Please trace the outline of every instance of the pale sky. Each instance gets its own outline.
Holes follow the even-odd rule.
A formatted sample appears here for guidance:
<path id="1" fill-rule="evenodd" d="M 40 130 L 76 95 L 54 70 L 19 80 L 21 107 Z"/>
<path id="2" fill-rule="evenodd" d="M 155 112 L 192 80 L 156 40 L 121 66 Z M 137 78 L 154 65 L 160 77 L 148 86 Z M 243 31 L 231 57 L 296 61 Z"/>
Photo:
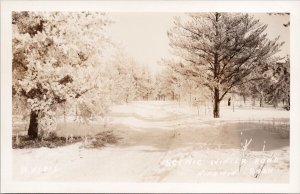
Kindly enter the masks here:
<path id="1" fill-rule="evenodd" d="M 116 22 L 110 26 L 107 31 L 113 41 L 121 44 L 127 54 L 132 57 L 138 62 L 143 65 L 147 65 L 151 71 L 156 72 L 163 68 L 156 63 L 163 57 L 171 57 L 168 37 L 167 36 L 167 30 L 171 28 L 174 16 L 183 16 L 185 13 L 109 13 L 110 18 Z M 289 16 L 282 16 L 263 14 L 253 14 L 256 18 L 260 19 L 262 23 L 268 24 L 268 27 L 266 31 L 271 39 L 275 38 L 276 36 L 280 35 L 279 41 L 285 41 L 280 53 L 280 57 L 289 54 L 290 41 L 289 27 L 284 27 L 283 24 L 289 22 Z"/>

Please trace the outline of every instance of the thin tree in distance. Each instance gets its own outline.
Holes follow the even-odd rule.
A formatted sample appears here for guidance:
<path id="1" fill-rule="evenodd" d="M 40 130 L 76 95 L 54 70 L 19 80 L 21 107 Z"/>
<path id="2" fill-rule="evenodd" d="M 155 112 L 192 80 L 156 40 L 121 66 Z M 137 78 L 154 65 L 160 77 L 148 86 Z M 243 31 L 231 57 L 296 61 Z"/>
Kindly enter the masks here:
<path id="1" fill-rule="evenodd" d="M 174 54 L 181 59 L 178 63 L 168 63 L 172 69 L 180 74 L 196 81 L 196 83 L 208 88 L 211 92 L 213 96 L 213 118 L 220 118 L 220 103 L 227 93 L 235 87 L 242 85 L 245 83 L 259 79 L 253 72 L 260 65 L 274 60 L 274 55 L 279 51 L 284 42 L 278 42 L 279 36 L 273 40 L 269 40 L 265 31 L 268 26 L 261 23 L 261 22 L 248 14 L 239 14 L 219 13 L 200 14 L 188 14 L 188 18 L 183 20 L 180 17 L 174 18 L 174 26 L 168 32 L 169 41 Z"/>

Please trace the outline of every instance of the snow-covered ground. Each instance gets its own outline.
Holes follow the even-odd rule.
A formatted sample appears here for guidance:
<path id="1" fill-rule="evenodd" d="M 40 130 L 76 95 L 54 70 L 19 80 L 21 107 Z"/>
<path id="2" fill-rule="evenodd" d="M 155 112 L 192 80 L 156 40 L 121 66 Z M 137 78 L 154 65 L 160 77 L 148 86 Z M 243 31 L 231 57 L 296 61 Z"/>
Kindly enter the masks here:
<path id="1" fill-rule="evenodd" d="M 142 182 L 288 182 L 289 172 L 289 137 L 280 132 L 289 129 L 289 112 L 284 110 L 277 110 L 269 108 L 257 109 L 236 107 L 233 113 L 232 107 L 221 107 L 221 119 L 211 119 L 211 110 L 202 106 L 198 113 L 197 109 L 173 102 L 151 101 L 141 101 L 112 107 L 112 111 L 107 121 L 109 129 L 113 129 L 116 135 L 122 138 L 116 145 L 108 145 L 100 149 L 91 149 L 83 148 L 81 143 L 56 148 L 18 149 L 13 149 L 13 168 L 14 178 L 18 180 L 65 181 Z M 251 142 L 248 150 L 242 160 L 242 151 L 240 147 L 241 142 L 245 143 L 246 139 Z M 260 170 L 263 165 L 262 172 L 258 177 L 254 178 L 255 171 Z"/>

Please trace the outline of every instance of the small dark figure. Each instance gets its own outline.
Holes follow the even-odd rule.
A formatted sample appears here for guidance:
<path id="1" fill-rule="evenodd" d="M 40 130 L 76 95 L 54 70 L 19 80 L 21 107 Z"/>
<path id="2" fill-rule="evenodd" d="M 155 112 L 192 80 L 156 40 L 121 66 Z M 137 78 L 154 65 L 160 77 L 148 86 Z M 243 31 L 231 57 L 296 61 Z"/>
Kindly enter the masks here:
<path id="1" fill-rule="evenodd" d="M 231 98 L 229 98 L 228 101 L 228 106 L 232 105 L 231 104 Z"/>

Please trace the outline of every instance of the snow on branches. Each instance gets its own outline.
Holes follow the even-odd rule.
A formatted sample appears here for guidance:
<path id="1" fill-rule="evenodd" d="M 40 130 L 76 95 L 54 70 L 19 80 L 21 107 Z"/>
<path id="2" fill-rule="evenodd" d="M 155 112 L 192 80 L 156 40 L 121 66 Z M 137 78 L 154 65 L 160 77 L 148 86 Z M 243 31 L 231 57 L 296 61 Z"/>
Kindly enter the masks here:
<path id="1" fill-rule="evenodd" d="M 226 94 L 234 88 L 258 78 L 250 76 L 259 65 L 268 61 L 278 52 L 283 43 L 278 43 L 278 37 L 273 40 L 269 40 L 265 31 L 268 26 L 261 23 L 261 22 L 248 14 L 241 14 L 219 13 L 215 13 L 201 14 L 197 13 L 188 15 L 187 18 L 180 19 L 179 17 L 174 19 L 174 26 L 168 31 L 168 35 L 173 52 L 180 59 L 177 65 L 172 64 L 170 67 L 184 76 L 198 81 L 196 82 L 206 87 L 214 94 L 214 117 L 219 117 L 219 104 Z"/>
<path id="2" fill-rule="evenodd" d="M 104 13 L 90 12 L 13 12 L 13 89 L 14 93 L 27 99 L 31 107 L 31 111 L 36 112 L 38 116 L 44 119 L 39 126 L 46 130 L 46 126 L 55 124 L 53 115 L 57 104 L 79 98 L 98 87 L 98 81 L 97 68 L 101 63 L 101 53 L 109 41 L 104 34 L 104 29 L 111 22 L 106 18 Z"/>

